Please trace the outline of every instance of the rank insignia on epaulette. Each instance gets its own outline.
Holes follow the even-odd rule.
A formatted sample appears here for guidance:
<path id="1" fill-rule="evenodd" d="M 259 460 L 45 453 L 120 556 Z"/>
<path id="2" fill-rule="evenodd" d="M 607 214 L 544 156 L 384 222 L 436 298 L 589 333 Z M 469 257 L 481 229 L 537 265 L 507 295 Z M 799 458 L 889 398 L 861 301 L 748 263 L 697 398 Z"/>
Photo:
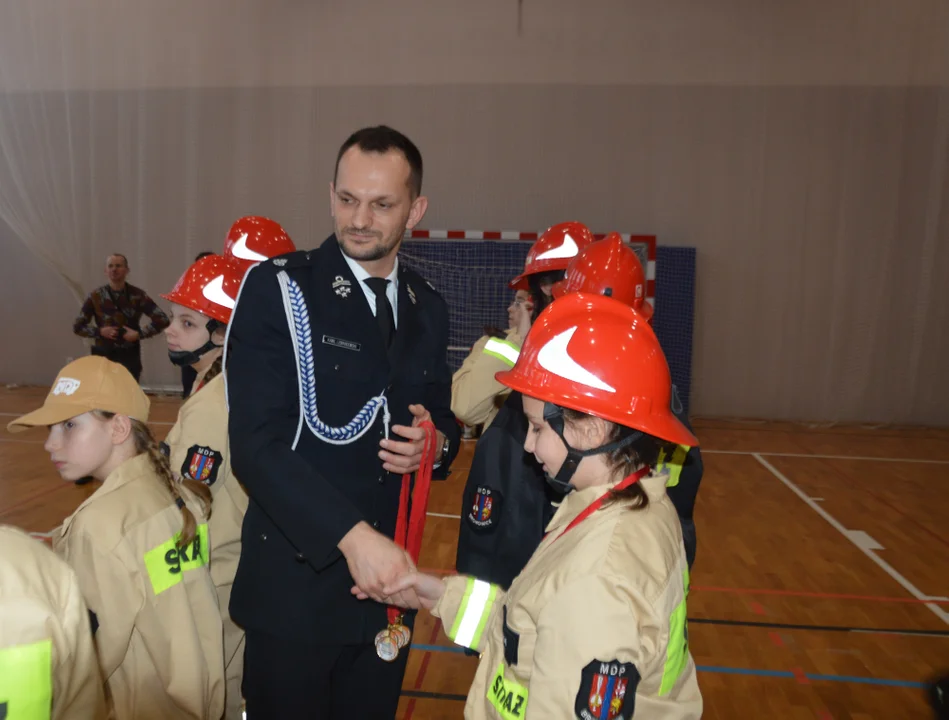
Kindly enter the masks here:
<path id="1" fill-rule="evenodd" d="M 281 267 L 285 266 L 287 264 L 287 260 L 284 258 L 280 257 L 273 259 L 273 264 L 276 266 Z"/>
<path id="2" fill-rule="evenodd" d="M 413 305 L 417 305 L 417 300 L 414 291 L 411 286 L 407 284 L 406 287 L 409 298 Z"/>
<path id="3" fill-rule="evenodd" d="M 341 276 L 337 275 L 334 280 L 332 287 L 337 295 L 344 298 L 348 297 L 351 291 L 351 282 Z"/>

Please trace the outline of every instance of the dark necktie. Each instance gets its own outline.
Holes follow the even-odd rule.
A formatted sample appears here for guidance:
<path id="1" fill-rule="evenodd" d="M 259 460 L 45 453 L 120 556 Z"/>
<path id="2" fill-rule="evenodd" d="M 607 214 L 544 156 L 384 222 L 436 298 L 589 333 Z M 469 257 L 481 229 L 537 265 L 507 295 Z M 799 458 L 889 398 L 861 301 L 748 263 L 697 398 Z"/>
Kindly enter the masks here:
<path id="1" fill-rule="evenodd" d="M 387 296 L 388 279 L 371 277 L 364 280 L 365 283 L 375 295 L 375 315 L 382 337 L 387 349 L 390 347 L 395 333 L 395 328 L 393 312 Z"/>

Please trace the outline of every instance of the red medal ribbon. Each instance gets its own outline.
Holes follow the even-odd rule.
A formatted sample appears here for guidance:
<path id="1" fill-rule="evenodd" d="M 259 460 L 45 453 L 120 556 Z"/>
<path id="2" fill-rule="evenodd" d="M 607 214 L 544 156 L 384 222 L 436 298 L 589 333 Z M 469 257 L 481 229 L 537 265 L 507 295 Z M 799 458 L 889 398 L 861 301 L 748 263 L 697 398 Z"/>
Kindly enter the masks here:
<path id="1" fill-rule="evenodd" d="M 613 492 L 619 491 L 626 488 L 637 482 L 649 473 L 650 467 L 644 467 L 636 472 L 628 476 L 609 491 L 598 498 L 586 508 L 568 524 L 564 531 L 557 536 L 554 541 L 559 539 L 568 532 L 585 520 L 596 511 L 601 508 L 605 499 Z"/>
<path id="2" fill-rule="evenodd" d="M 437 432 L 433 422 L 425 421 L 419 425 L 426 433 L 420 466 L 416 473 L 415 488 L 411 490 L 411 472 L 403 475 L 394 541 L 399 546 L 407 550 L 414 563 L 418 563 L 426 517 L 433 471 L 437 438 Z M 404 610 L 396 607 L 388 606 L 387 611 L 389 624 L 397 624 Z M 411 512 L 408 511 L 411 503 Z"/>

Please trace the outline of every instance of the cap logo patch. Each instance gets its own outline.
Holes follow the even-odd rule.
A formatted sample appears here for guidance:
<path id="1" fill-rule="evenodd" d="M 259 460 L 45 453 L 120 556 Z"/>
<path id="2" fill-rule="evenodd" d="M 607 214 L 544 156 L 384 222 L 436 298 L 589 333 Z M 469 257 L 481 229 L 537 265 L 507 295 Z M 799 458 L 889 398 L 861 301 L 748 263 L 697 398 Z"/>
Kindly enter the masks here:
<path id="1" fill-rule="evenodd" d="M 79 388 L 81 384 L 80 380 L 66 377 L 61 377 L 53 389 L 52 393 L 54 396 L 59 395 L 65 395 L 69 396 L 74 394 Z"/>

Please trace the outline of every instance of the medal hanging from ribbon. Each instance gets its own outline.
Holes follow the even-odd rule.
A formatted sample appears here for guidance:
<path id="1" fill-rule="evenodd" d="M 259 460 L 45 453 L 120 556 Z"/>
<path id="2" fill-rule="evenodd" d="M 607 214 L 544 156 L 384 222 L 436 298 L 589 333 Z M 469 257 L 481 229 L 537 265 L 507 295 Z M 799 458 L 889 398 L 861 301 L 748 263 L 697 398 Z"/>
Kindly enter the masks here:
<path id="1" fill-rule="evenodd" d="M 417 472 L 414 491 L 411 487 L 411 473 L 403 474 L 394 542 L 407 550 L 414 564 L 418 563 L 429 498 L 437 439 L 436 429 L 429 420 L 420 424 L 425 431 L 425 440 L 419 468 Z M 403 611 L 399 608 L 387 606 L 388 627 L 377 634 L 375 641 L 377 656 L 388 662 L 394 661 L 402 648 L 408 646 L 411 638 L 411 631 L 402 623 Z"/>

